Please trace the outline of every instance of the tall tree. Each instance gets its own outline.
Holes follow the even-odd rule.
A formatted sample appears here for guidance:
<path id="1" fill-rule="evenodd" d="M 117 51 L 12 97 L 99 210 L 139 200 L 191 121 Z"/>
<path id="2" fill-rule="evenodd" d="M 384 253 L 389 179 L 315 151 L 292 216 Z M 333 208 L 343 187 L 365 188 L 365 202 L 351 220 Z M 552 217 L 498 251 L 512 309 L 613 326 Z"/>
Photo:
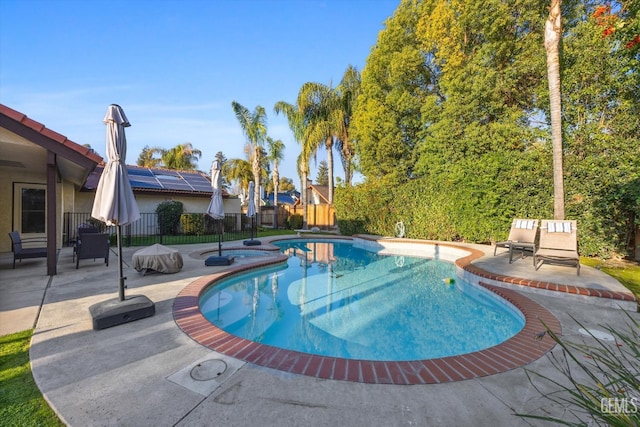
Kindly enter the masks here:
<path id="1" fill-rule="evenodd" d="M 255 184 L 255 191 L 254 195 L 248 195 L 254 198 L 258 222 L 260 217 L 260 202 L 261 170 L 261 160 L 262 148 L 267 136 L 267 116 L 264 107 L 258 105 L 251 113 L 247 108 L 233 100 L 232 107 L 239 122 L 244 134 L 247 139 L 251 149 L 252 170 Z"/>
<path id="2" fill-rule="evenodd" d="M 547 70 L 549 91 L 553 155 L 554 206 L 554 218 L 561 220 L 565 217 L 563 165 L 562 122 L 561 95 L 560 62 L 560 46 L 562 34 L 561 0 L 551 0 L 548 17 L 545 23 L 544 44 L 547 55 Z"/>
<path id="3" fill-rule="evenodd" d="M 222 175 L 228 183 L 237 182 L 239 185 L 239 193 L 247 192 L 249 183 L 253 178 L 251 163 L 243 159 L 238 159 L 234 158 L 227 161 L 222 165 Z"/>
<path id="4" fill-rule="evenodd" d="M 338 150 L 343 167 L 346 185 L 351 186 L 353 175 L 353 160 L 355 153 L 355 148 L 350 136 L 350 129 L 357 98 L 360 92 L 361 80 L 360 74 L 356 67 L 349 65 L 345 72 L 339 85 L 336 89 L 338 97 L 338 107 L 335 113 L 337 125 L 336 134 L 336 147 Z"/>
<path id="5" fill-rule="evenodd" d="M 168 150 L 162 150 L 161 157 L 163 166 L 168 169 L 181 170 L 193 170 L 197 169 L 197 161 L 202 155 L 201 150 L 195 149 L 189 141 L 183 144 L 180 144 L 173 148 Z"/>
<path id="6" fill-rule="evenodd" d="M 335 91 L 329 86 L 320 83 L 308 82 L 301 87 L 297 100 L 298 108 L 303 114 L 306 125 L 304 137 L 305 144 L 309 149 L 309 153 L 315 153 L 323 144 L 327 152 L 327 164 L 329 172 L 328 189 L 328 198 L 329 204 L 333 204 L 334 183 L 333 174 L 333 149 L 335 137 L 338 127 L 336 117 L 336 113 L 338 110 L 339 100 Z"/>
<path id="7" fill-rule="evenodd" d="M 301 182 L 301 204 L 303 207 L 303 228 L 307 227 L 307 190 L 306 192 L 309 169 L 310 150 L 306 145 L 305 137 L 306 129 L 306 124 L 304 115 L 297 105 L 293 105 L 284 101 L 278 101 L 273 108 L 276 114 L 283 114 L 287 119 L 290 128 L 293 134 L 295 140 L 301 147 L 301 152 L 297 159 L 297 169 Z"/>
<path id="8" fill-rule="evenodd" d="M 220 165 L 224 165 L 225 162 L 226 164 L 227 159 L 223 152 L 222 151 L 218 151 L 215 155 L 215 159 L 219 162 Z"/>
<path id="9" fill-rule="evenodd" d="M 295 184 L 294 184 L 292 179 L 287 177 L 281 177 L 279 183 L 279 187 L 280 191 L 284 192 L 288 192 L 295 191 Z"/>
<path id="10" fill-rule="evenodd" d="M 429 99 L 429 95 L 437 93 L 436 68 L 432 67 L 433 55 L 419 38 L 418 24 L 421 16 L 429 13 L 424 11 L 425 3 L 433 4 L 437 2 L 421 2 L 403 0 L 378 36 L 378 40 L 372 49 L 362 73 L 360 92 L 351 125 L 351 136 L 355 141 L 361 170 L 367 179 L 378 180 L 384 178 L 388 180 L 405 181 L 413 176 L 417 154 L 417 148 L 426 124 L 422 123 L 423 113 L 427 113 L 436 106 L 434 100 Z"/>
<path id="11" fill-rule="evenodd" d="M 278 195 L 280 178 L 278 168 L 279 164 L 284 158 L 284 154 L 285 144 L 280 140 L 274 140 L 267 136 L 267 158 L 271 163 L 273 167 L 272 174 L 272 179 L 274 191 L 274 227 L 278 229 Z"/>
<path id="12" fill-rule="evenodd" d="M 329 171 L 326 161 L 322 160 L 319 164 L 316 177 L 316 184 L 321 185 L 323 186 L 328 185 L 329 177 L 328 179 Z"/>
<path id="13" fill-rule="evenodd" d="M 157 167 L 161 163 L 161 159 L 154 156 L 157 154 L 161 154 L 162 150 L 158 148 L 150 148 L 147 144 L 142 150 L 137 160 L 137 165 L 142 167 L 153 168 Z"/>

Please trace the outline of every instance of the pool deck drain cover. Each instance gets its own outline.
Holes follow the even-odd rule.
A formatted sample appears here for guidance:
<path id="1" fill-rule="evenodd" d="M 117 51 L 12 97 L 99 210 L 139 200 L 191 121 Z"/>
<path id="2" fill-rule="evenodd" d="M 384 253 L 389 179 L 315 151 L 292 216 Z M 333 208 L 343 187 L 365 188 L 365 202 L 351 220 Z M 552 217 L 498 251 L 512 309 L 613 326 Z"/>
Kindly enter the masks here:
<path id="1" fill-rule="evenodd" d="M 232 375 L 243 366 L 246 362 L 215 352 L 209 354 L 166 378 L 168 380 L 187 389 L 206 397 L 208 396 L 219 387 Z"/>
<path id="2" fill-rule="evenodd" d="M 593 329 L 587 329 L 581 328 L 577 331 L 582 335 L 591 336 L 597 339 L 607 341 L 615 341 L 615 338 L 611 334 L 601 331 Z"/>
<path id="3" fill-rule="evenodd" d="M 194 380 L 199 381 L 208 381 L 217 378 L 225 372 L 227 368 L 227 364 L 223 360 L 217 359 L 210 359 L 199 363 L 190 370 L 190 375 Z"/>

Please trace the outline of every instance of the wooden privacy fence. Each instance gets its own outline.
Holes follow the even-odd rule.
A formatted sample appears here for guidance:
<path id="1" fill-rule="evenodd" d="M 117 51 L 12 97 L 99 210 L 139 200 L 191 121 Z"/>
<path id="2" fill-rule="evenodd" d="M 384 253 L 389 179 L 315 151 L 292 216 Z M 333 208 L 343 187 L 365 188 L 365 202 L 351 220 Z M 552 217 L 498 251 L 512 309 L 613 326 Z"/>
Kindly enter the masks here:
<path id="1" fill-rule="evenodd" d="M 335 210 L 334 206 L 325 204 L 317 205 L 310 204 L 306 206 L 307 210 L 307 224 L 308 228 L 317 227 L 321 229 L 328 230 L 336 228 L 337 224 Z M 286 206 L 289 215 L 304 215 L 303 206 L 297 205 L 299 206 Z"/>
<path id="2" fill-rule="evenodd" d="M 330 230 L 335 228 L 337 224 L 333 205 L 307 205 L 307 224 L 308 228 L 315 227 L 325 230 Z M 303 216 L 303 207 L 299 205 L 297 206 L 284 205 L 278 207 L 277 214 L 278 228 L 286 228 L 288 224 L 287 221 L 290 216 L 295 215 Z M 262 206 L 260 212 L 260 225 L 266 227 L 274 227 L 276 212 L 275 206 Z"/>

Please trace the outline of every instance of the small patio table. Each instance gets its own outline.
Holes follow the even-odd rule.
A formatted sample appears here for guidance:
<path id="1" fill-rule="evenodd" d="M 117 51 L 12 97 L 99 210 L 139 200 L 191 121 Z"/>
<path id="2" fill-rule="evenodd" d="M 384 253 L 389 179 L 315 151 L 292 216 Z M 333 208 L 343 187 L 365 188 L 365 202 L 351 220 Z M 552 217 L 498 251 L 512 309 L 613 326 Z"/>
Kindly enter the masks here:
<path id="1" fill-rule="evenodd" d="M 175 273 L 180 271 L 183 265 L 183 260 L 181 255 L 178 250 L 167 247 L 160 244 L 153 245 L 139 250 L 134 253 L 132 259 L 134 268 L 145 275 L 152 272 L 171 273 Z"/>

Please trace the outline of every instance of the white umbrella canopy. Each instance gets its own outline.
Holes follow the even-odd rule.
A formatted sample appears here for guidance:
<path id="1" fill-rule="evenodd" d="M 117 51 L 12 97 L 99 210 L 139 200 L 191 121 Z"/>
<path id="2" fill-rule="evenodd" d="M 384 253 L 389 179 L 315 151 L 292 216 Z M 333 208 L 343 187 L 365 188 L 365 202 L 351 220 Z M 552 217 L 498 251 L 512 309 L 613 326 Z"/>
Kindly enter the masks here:
<path id="1" fill-rule="evenodd" d="M 135 199 L 125 165 L 126 151 L 126 138 L 124 128 L 131 126 L 120 105 L 111 104 L 108 108 L 103 120 L 107 127 L 106 142 L 107 161 L 99 181 L 91 215 L 109 225 L 125 225 L 140 219 L 139 209 Z"/>
<path id="2" fill-rule="evenodd" d="M 222 197 L 221 166 L 218 160 L 214 160 L 211 169 L 211 182 L 213 191 L 211 200 L 206 212 L 210 216 L 214 219 L 224 219 L 224 207 Z"/>
<path id="3" fill-rule="evenodd" d="M 255 185 L 253 181 L 249 183 L 248 198 L 247 217 L 251 218 L 251 232 L 250 236 L 251 236 L 250 240 L 246 240 L 242 243 L 245 245 L 260 245 L 261 242 L 253 239 L 254 226 L 254 222 L 256 213 L 255 200 L 254 202 L 255 196 Z"/>
<path id="4" fill-rule="evenodd" d="M 247 216 L 252 217 L 256 214 L 256 211 L 254 197 L 254 193 L 255 185 L 253 181 L 252 180 L 249 184 L 248 197 L 248 201 Z"/>

